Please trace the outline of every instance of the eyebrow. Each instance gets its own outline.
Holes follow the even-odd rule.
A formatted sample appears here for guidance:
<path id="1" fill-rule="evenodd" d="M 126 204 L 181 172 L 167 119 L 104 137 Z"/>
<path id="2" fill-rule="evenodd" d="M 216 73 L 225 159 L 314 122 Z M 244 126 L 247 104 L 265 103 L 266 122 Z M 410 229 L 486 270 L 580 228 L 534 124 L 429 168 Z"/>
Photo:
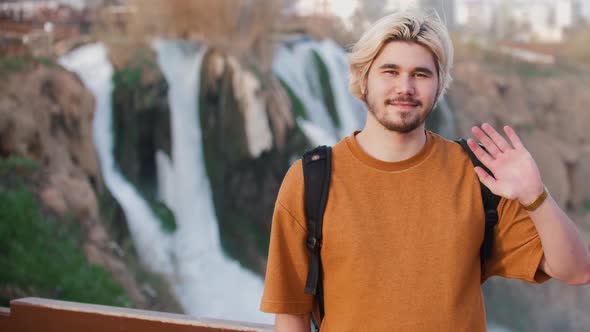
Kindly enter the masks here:
<path id="1" fill-rule="evenodd" d="M 397 70 L 401 69 L 401 67 L 395 64 L 389 63 L 385 63 L 378 68 L 381 69 L 393 69 Z M 434 73 L 429 68 L 423 67 L 417 67 L 412 70 L 414 72 L 420 72 L 425 73 L 430 75 L 434 75 Z"/>

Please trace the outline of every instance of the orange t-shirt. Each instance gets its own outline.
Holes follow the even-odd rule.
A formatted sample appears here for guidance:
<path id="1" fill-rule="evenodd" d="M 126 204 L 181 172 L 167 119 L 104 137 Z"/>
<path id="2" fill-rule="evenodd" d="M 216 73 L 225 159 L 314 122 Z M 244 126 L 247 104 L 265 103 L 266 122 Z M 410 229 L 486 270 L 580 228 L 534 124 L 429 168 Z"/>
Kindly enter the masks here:
<path id="1" fill-rule="evenodd" d="M 375 159 L 364 152 L 357 143 L 354 134 L 344 139 L 333 147 L 330 191 L 324 216 L 321 254 L 325 303 L 325 315 L 320 331 L 486 331 L 485 313 L 480 284 L 488 278 L 495 275 L 533 282 L 543 282 L 549 278 L 538 268 L 544 252 L 533 222 L 516 201 L 502 199 L 498 207 L 500 219 L 496 227 L 493 256 L 486 265 L 482 276 L 479 255 L 484 233 L 484 214 L 479 182 L 471 161 L 460 145 L 428 131 L 426 144 L 414 157 L 400 162 L 386 162 Z M 307 233 L 304 206 L 304 190 L 302 165 L 300 159 L 290 169 L 284 179 L 275 205 L 264 291 L 260 309 L 270 313 L 307 313 L 312 311 L 313 297 L 304 293 L 308 267 L 308 254 L 305 243 Z"/>

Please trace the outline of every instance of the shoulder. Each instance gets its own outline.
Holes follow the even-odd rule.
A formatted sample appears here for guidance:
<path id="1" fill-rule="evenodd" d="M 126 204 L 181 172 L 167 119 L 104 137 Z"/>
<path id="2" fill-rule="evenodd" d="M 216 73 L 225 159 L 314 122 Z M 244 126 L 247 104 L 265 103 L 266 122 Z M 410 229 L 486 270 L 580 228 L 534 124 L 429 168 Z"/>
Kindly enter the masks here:
<path id="1" fill-rule="evenodd" d="M 277 197 L 277 204 L 279 204 L 297 219 L 304 220 L 304 180 L 303 175 L 302 160 L 298 158 L 290 167 L 284 177 Z"/>
<path id="2" fill-rule="evenodd" d="M 455 140 L 450 140 L 436 133 L 428 131 L 429 139 L 432 139 L 434 142 L 435 148 L 442 154 L 447 156 L 460 162 L 464 162 L 470 160 L 469 156 L 466 150 Z"/>

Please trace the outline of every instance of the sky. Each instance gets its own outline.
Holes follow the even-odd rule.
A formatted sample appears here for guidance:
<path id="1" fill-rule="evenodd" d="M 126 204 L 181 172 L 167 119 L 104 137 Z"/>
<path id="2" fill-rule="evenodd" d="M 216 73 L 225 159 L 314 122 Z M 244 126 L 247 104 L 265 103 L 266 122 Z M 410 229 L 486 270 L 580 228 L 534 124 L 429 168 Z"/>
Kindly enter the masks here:
<path id="1" fill-rule="evenodd" d="M 340 17 L 345 18 L 350 17 L 358 6 L 358 0 L 327 0 L 326 3 L 328 11 Z M 315 0 L 299 0 L 296 7 L 299 12 L 303 15 L 315 12 L 319 9 L 319 5 L 321 1 Z"/>

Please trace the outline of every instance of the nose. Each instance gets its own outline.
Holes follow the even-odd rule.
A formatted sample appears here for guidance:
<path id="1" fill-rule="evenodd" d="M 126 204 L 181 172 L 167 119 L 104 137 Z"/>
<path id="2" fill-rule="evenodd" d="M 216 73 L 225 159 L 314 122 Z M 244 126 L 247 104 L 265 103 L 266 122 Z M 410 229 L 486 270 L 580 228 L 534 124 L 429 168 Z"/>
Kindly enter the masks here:
<path id="1" fill-rule="evenodd" d="M 415 87 L 413 78 L 409 75 L 400 75 L 396 81 L 396 85 L 395 90 L 396 94 L 401 95 L 414 95 L 415 93 Z"/>

